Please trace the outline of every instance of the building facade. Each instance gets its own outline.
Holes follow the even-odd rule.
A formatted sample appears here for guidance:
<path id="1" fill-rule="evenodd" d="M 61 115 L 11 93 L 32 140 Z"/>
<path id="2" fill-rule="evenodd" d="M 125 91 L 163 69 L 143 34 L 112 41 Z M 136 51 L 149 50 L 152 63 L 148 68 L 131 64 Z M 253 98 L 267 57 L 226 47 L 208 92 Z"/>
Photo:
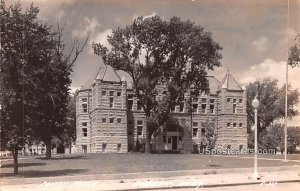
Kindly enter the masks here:
<path id="1" fill-rule="evenodd" d="M 103 65 L 86 85 L 79 90 L 76 95 L 76 149 L 78 153 L 98 153 L 139 151 L 143 149 L 143 143 L 145 139 L 145 116 L 137 98 L 133 94 L 131 77 L 126 72 L 114 69 L 108 65 Z M 173 110 L 174 117 L 180 122 L 182 129 L 174 129 L 170 128 L 154 137 L 151 141 L 152 150 L 159 152 L 170 151 L 190 152 L 197 151 L 201 146 L 205 132 L 204 124 L 213 124 L 216 138 L 215 147 L 225 149 L 235 149 L 240 150 L 247 147 L 247 126 L 246 103 L 246 91 L 241 88 L 230 73 L 227 73 L 221 83 L 216 78 L 211 76 L 207 77 L 209 84 L 209 93 L 204 93 L 196 97 L 192 98 L 192 112 L 188 112 L 187 104 L 183 103 L 175 107 Z M 162 84 L 159 89 L 158 97 L 166 93 Z"/>

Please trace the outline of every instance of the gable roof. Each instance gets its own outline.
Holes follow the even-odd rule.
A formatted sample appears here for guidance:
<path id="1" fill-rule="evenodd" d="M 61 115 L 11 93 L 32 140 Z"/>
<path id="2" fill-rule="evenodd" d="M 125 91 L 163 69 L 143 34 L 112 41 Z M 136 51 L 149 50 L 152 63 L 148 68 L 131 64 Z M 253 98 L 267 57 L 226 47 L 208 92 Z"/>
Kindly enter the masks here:
<path id="1" fill-rule="evenodd" d="M 228 72 L 225 76 L 221 82 L 220 87 L 219 85 L 219 90 L 224 89 L 235 91 L 243 91 L 243 89 L 241 87 L 236 81 L 230 73 Z"/>

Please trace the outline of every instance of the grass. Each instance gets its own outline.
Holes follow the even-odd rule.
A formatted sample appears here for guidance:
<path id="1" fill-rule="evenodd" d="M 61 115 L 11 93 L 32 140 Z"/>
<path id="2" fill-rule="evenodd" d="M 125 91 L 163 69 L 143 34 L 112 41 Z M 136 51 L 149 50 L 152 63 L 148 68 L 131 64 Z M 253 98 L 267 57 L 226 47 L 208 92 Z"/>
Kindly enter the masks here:
<path id="1" fill-rule="evenodd" d="M 249 156 L 251 158 L 247 158 L 224 156 L 215 156 L 192 154 L 148 154 L 136 153 L 114 154 L 106 154 L 69 155 L 60 155 L 54 156 L 52 160 L 46 160 L 42 157 L 38 158 L 28 158 L 19 160 L 19 173 L 24 177 L 45 177 L 71 175 L 106 174 L 131 173 L 140 172 L 174 171 L 187 170 L 206 170 L 211 173 L 216 174 L 218 169 L 243 168 L 253 168 L 253 159 Z M 290 162 L 284 163 L 279 160 L 258 160 L 259 167 L 285 166 L 300 165 L 300 162 Z M 2 163 L 1 176 L 2 177 L 12 176 L 13 170 L 12 160 Z M 300 155 L 289 155 L 288 159 L 300 160 Z M 276 156 L 262 156 L 265 158 L 278 158 L 277 154 Z"/>

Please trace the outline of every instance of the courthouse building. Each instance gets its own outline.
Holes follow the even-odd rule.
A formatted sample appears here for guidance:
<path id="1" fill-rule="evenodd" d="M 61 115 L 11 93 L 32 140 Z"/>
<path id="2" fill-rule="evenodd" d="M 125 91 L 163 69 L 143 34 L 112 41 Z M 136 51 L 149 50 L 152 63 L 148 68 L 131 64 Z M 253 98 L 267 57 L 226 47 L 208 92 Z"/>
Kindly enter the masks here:
<path id="1" fill-rule="evenodd" d="M 128 73 L 120 70 L 116 70 L 108 65 L 102 65 L 97 72 L 85 86 L 82 86 L 76 95 L 76 149 L 78 153 L 128 152 L 140 149 L 145 137 L 145 117 L 142 108 L 133 93 L 132 86 L 132 80 Z M 187 104 L 183 103 L 173 109 L 174 117 L 178 119 L 182 126 L 181 130 L 171 128 L 155 137 L 151 140 L 152 148 L 158 152 L 171 151 L 175 151 L 189 153 L 199 149 L 201 144 L 201 137 L 205 132 L 202 124 L 213 123 L 216 128 L 215 133 L 217 138 L 216 143 L 216 148 L 229 149 L 227 148 L 240 150 L 247 147 L 247 126 L 246 103 L 246 91 L 242 89 L 230 73 L 228 72 L 220 83 L 214 76 L 207 76 L 209 84 L 209 93 L 204 93 L 192 99 L 192 108 L 193 112 L 188 112 Z M 157 96 L 161 96 L 166 92 L 162 87 Z"/>

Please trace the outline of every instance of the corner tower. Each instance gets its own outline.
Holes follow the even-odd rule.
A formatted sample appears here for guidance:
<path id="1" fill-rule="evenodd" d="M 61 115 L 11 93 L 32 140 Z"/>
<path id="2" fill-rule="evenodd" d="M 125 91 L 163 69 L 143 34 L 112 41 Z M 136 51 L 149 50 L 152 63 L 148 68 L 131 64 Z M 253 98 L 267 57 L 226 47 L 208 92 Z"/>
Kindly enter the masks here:
<path id="1" fill-rule="evenodd" d="M 246 91 L 242 89 L 240 85 L 236 81 L 230 73 L 228 72 L 221 82 L 218 91 L 219 108 L 218 109 L 218 136 L 216 146 L 216 148 L 228 149 L 232 149 L 239 150 L 247 148 L 247 124 L 246 101 Z"/>

